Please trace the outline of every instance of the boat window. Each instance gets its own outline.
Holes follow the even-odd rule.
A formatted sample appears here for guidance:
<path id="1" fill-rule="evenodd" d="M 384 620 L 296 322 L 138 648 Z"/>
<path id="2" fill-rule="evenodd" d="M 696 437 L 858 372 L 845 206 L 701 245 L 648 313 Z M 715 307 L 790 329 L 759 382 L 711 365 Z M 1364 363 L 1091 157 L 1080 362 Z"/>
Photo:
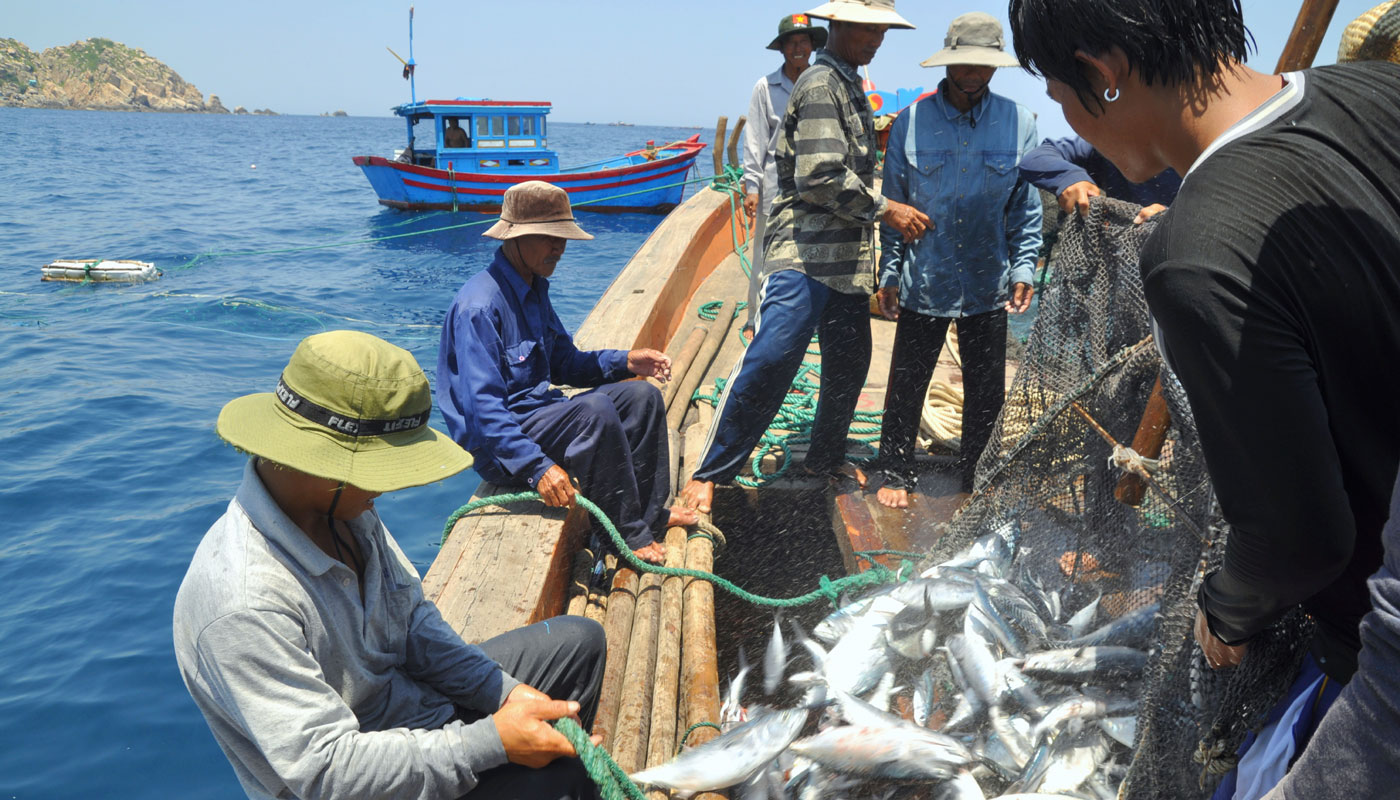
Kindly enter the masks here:
<path id="1" fill-rule="evenodd" d="M 500 116 L 491 116 L 491 135 L 496 136 L 500 136 L 504 135 L 504 119 Z"/>
<path id="2" fill-rule="evenodd" d="M 489 117 L 485 116 L 480 116 L 476 118 L 477 122 L 477 136 L 484 136 L 489 135 Z"/>
<path id="3" fill-rule="evenodd" d="M 520 134 L 528 136 L 534 135 L 534 125 L 535 117 L 529 116 L 520 117 L 521 121 L 521 127 Z"/>
<path id="4" fill-rule="evenodd" d="M 521 134 L 521 117 L 516 115 L 511 115 L 507 117 L 508 127 L 508 135 L 517 136 Z"/>

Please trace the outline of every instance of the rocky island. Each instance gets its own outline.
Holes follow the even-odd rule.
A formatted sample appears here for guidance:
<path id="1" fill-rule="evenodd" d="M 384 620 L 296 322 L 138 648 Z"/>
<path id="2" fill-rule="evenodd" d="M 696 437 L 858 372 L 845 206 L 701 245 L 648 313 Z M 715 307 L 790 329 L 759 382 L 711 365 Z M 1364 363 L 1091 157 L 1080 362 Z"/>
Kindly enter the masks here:
<path id="1" fill-rule="evenodd" d="M 103 38 L 95 38 L 34 52 L 23 43 L 11 38 L 0 38 L 0 106 L 62 109 L 229 113 L 216 95 L 209 95 L 207 102 L 197 87 L 185 81 L 171 68 L 142 50 Z M 259 109 L 255 114 L 274 114 L 271 110 Z"/>

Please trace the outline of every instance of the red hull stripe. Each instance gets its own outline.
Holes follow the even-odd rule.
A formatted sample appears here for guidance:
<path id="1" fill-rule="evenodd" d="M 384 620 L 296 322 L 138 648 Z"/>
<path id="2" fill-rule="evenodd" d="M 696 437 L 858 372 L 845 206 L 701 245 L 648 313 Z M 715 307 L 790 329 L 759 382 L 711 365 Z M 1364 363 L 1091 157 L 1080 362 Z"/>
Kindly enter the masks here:
<path id="1" fill-rule="evenodd" d="M 500 175 L 460 172 L 456 173 L 458 180 L 482 183 L 502 183 L 513 184 L 525 180 L 540 180 L 552 183 L 566 183 L 584 180 L 597 180 L 667 168 L 670 163 L 693 158 L 704 148 L 698 145 L 693 147 L 687 146 L 681 154 L 656 161 L 614 169 L 599 170 L 591 172 L 531 175 L 524 178 L 518 175 Z M 447 171 L 394 162 L 378 156 L 354 156 L 354 163 L 361 166 L 379 166 L 443 181 L 449 180 Z"/>
<path id="2" fill-rule="evenodd" d="M 581 186 L 566 185 L 561 187 L 576 192 L 606 190 L 641 183 L 682 173 L 689 169 L 690 164 L 684 164 L 678 167 L 662 172 L 610 183 Z M 473 195 L 502 196 L 507 189 L 484 189 L 458 185 L 456 191 L 457 195 Z M 403 177 L 401 179 L 405 185 L 450 194 L 452 190 L 447 185 L 422 182 Z M 535 176 L 518 176 L 522 180 L 534 180 Z"/>

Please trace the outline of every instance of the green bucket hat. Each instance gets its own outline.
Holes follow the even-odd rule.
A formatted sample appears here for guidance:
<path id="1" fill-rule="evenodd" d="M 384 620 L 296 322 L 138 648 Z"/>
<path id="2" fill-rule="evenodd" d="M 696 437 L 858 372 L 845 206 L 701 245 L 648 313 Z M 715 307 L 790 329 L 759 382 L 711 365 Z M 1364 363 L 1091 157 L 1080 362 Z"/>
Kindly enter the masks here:
<path id="1" fill-rule="evenodd" d="M 819 49 L 825 46 L 828 36 L 827 28 L 812 23 L 812 19 L 809 15 L 799 13 L 784 16 L 780 21 L 777 35 L 766 48 L 772 50 L 781 50 L 782 42 L 787 35 L 798 33 L 806 33 L 811 37 L 813 49 Z"/>
<path id="2" fill-rule="evenodd" d="M 439 481 L 472 465 L 472 457 L 451 439 L 426 425 L 432 409 L 431 390 L 423 372 L 411 353 L 365 332 L 333 331 L 307 337 L 297 347 L 282 374 L 275 392 L 241 396 L 224 405 L 215 427 L 219 436 L 240 450 L 311 475 L 344 482 L 367 491 L 383 493 Z"/>

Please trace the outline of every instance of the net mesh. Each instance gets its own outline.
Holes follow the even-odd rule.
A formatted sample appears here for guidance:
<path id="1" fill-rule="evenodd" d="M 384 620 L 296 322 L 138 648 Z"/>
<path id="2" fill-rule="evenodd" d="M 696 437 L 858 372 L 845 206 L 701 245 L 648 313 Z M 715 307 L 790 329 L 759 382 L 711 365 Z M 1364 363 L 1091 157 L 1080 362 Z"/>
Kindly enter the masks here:
<path id="1" fill-rule="evenodd" d="M 1232 670 L 1207 669 L 1192 636 L 1200 578 L 1219 565 L 1227 532 L 1213 497 L 1193 419 L 1182 388 L 1155 350 L 1137 257 L 1154 224 L 1133 224 L 1137 206 L 1096 198 L 1086 220 L 1073 215 L 1064 224 L 1049 262 L 1052 273 L 1001 417 L 977 468 L 976 492 L 945 530 L 933 556 L 951 557 L 990 531 L 1010 532 L 1015 575 L 1063 598 L 1065 616 L 1100 597 L 1100 622 L 1158 603 L 1148 665 L 1140 684 L 1114 687 L 1142 696 L 1134 745 L 1110 756 L 1129 765 L 1118 796 L 1126 798 L 1209 797 L 1221 775 L 1235 765 L 1235 752 L 1251 728 L 1257 727 L 1296 675 L 1309 633 L 1307 618 L 1295 612 L 1251 642 L 1244 664 Z M 1131 506 L 1114 498 L 1123 470 L 1111 463 L 1115 443 L 1131 445 L 1158 377 L 1171 419 L 1163 449 L 1140 505 Z"/>

